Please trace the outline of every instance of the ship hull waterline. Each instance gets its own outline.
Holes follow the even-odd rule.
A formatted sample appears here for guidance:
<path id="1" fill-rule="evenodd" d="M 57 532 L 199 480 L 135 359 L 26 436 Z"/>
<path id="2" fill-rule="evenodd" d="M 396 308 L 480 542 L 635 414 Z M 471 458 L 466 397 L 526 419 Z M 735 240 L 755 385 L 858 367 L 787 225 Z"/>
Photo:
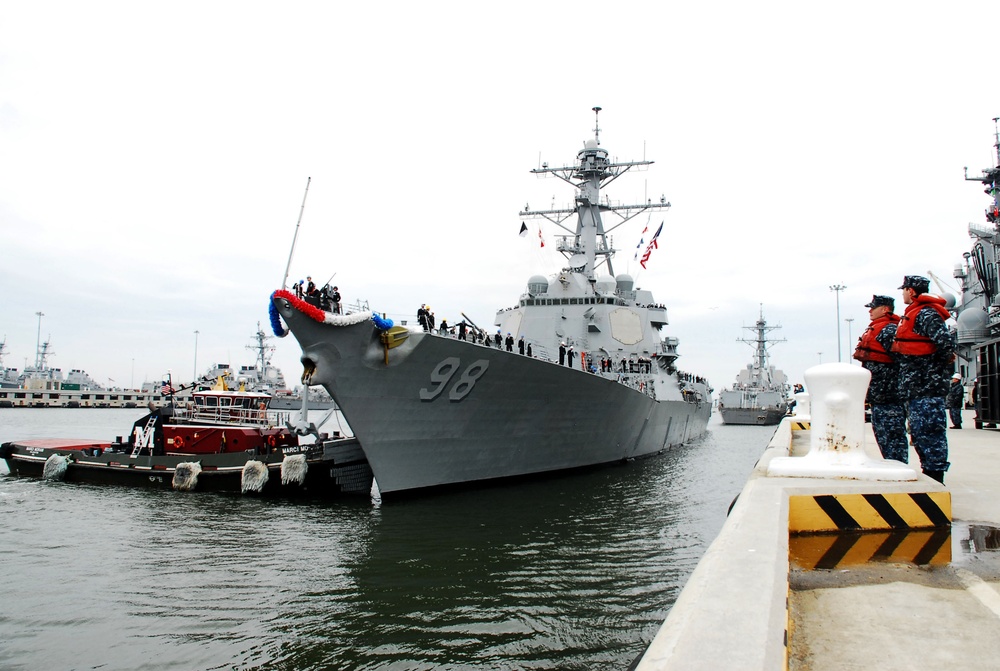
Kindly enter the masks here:
<path id="1" fill-rule="evenodd" d="M 703 435 L 712 410 L 709 402 L 659 401 L 610 379 L 546 361 L 429 333 L 412 333 L 397 347 L 387 350 L 370 320 L 346 326 L 316 322 L 276 296 L 275 305 L 302 348 L 302 361 L 307 371 L 313 371 L 309 384 L 321 384 L 336 402 L 360 442 L 382 495 L 394 493 L 542 474 L 613 463 L 651 455 Z"/>
<path id="2" fill-rule="evenodd" d="M 769 426 L 779 424 L 786 415 L 787 411 L 783 409 L 763 408 L 723 408 L 719 411 L 722 417 L 723 424 L 732 425 L 754 425 Z"/>

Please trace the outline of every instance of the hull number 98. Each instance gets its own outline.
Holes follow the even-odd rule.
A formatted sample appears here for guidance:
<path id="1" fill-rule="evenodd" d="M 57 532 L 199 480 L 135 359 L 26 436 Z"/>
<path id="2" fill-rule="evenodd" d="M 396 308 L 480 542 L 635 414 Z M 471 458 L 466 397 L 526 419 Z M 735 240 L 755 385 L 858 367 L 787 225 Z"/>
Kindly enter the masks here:
<path id="1" fill-rule="evenodd" d="M 423 401 L 433 401 L 444 391 L 461 367 L 461 360 L 456 357 L 448 357 L 439 363 L 430 374 L 431 388 L 421 388 L 419 398 Z M 489 364 L 488 360 L 481 359 L 475 361 L 464 369 L 447 394 L 450 401 L 459 401 L 465 398 L 472 390 L 476 382 L 486 371 Z"/>

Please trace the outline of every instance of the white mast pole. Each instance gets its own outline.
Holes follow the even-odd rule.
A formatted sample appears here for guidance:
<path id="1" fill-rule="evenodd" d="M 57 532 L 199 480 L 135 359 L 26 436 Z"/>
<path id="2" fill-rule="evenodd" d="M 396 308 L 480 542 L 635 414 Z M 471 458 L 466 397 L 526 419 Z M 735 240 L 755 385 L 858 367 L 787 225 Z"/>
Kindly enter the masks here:
<path id="1" fill-rule="evenodd" d="M 291 261 L 295 246 L 298 232 L 303 214 L 309 186 L 311 182 L 311 177 L 308 177 L 303 199 L 300 210 L 300 214 L 296 225 L 295 232 L 293 236 L 293 240 L 283 280 L 281 287 L 284 290 L 287 284 L 287 279 L 289 274 Z"/>

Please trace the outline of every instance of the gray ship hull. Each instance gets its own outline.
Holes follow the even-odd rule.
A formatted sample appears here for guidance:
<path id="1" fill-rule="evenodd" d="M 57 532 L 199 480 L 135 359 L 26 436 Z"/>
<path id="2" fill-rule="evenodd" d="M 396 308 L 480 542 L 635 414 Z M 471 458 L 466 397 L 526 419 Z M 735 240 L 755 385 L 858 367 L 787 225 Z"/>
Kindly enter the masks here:
<path id="1" fill-rule="evenodd" d="M 382 494 L 553 472 L 620 461 L 655 454 L 703 434 L 712 410 L 708 400 L 656 400 L 611 378 L 488 347 L 426 333 L 409 333 L 400 345 L 387 350 L 371 321 L 339 326 L 316 322 L 276 296 L 274 303 L 303 349 L 302 359 L 307 371 L 314 370 L 310 384 L 322 384 L 333 398 L 360 441 Z M 642 387 L 649 385 L 676 393 L 677 380 L 669 375 L 647 375 Z"/>
<path id="2" fill-rule="evenodd" d="M 722 418 L 724 424 L 737 425 L 777 425 L 787 415 L 786 411 L 772 408 L 729 408 L 727 407 L 720 410 Z"/>

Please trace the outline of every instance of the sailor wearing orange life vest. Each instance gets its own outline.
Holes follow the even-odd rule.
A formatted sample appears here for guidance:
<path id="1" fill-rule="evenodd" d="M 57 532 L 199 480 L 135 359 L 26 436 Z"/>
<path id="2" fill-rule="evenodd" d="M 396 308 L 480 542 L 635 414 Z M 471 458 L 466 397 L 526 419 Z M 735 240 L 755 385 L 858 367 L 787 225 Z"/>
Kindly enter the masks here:
<path id="1" fill-rule="evenodd" d="M 906 431 L 906 413 L 899 391 L 899 364 L 889 352 L 895 336 L 900 317 L 894 314 L 894 298 L 882 295 L 874 295 L 870 303 L 865 305 L 869 310 L 871 322 L 860 338 L 852 358 L 862 362 L 862 366 L 870 372 L 872 377 L 868 389 L 866 400 L 871 409 L 871 422 L 876 441 L 884 458 L 907 462 L 909 447 Z"/>
<path id="2" fill-rule="evenodd" d="M 950 315 L 943 298 L 926 293 L 929 287 L 929 280 L 921 276 L 906 276 L 900 288 L 907 307 L 898 326 L 891 350 L 900 363 L 899 390 L 908 412 L 912 442 L 919 456 L 922 470 L 928 476 L 943 483 L 948 466 L 947 424 L 945 401 L 956 355 L 955 339 L 944 322 Z"/>

